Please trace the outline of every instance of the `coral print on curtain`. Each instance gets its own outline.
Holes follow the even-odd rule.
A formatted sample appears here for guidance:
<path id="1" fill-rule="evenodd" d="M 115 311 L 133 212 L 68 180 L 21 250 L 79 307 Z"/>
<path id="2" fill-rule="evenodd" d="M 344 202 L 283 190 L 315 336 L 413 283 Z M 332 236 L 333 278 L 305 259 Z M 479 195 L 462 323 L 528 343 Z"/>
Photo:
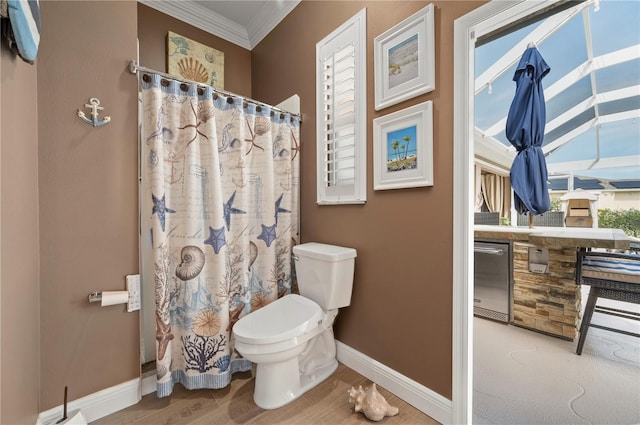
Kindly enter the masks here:
<path id="1" fill-rule="evenodd" d="M 252 364 L 235 352 L 231 329 L 238 319 L 290 292 L 295 284 L 290 250 L 298 239 L 299 119 L 288 114 L 272 113 L 270 107 L 244 104 L 242 99 L 219 96 L 210 88 L 168 80 L 158 75 L 146 73 L 141 76 L 142 96 L 141 161 L 143 187 L 142 198 L 143 238 L 148 238 L 152 247 L 156 293 L 156 324 L 158 397 L 170 395 L 177 381 L 187 388 L 220 388 L 228 385 L 234 372 L 250 370 Z"/>

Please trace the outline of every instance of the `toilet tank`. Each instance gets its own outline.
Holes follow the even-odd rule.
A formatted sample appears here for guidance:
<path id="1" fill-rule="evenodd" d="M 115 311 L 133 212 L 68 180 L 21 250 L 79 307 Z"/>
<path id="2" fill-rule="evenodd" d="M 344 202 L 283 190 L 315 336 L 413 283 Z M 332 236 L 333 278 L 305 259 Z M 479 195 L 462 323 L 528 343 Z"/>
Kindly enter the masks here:
<path id="1" fill-rule="evenodd" d="M 338 309 L 349 305 L 352 291 L 356 249 L 312 242 L 294 246 L 293 251 L 295 262 L 295 267 L 300 295 L 312 300 L 326 310 Z"/>

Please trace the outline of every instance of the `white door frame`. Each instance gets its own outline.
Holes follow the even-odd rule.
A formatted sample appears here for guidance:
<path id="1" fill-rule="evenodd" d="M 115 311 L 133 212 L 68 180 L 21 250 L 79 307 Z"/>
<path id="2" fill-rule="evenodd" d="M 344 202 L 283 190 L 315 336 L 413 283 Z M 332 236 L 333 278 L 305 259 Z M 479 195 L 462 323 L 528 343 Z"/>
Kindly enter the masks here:
<path id="1" fill-rule="evenodd" d="M 452 424 L 472 424 L 473 362 L 473 241 L 473 209 L 474 117 L 474 76 L 475 60 L 474 51 L 477 38 L 534 13 L 554 3 L 558 0 L 536 1 L 524 0 L 502 1 L 493 0 L 454 21 L 454 151 L 453 238 L 453 268 L 452 389 Z"/>

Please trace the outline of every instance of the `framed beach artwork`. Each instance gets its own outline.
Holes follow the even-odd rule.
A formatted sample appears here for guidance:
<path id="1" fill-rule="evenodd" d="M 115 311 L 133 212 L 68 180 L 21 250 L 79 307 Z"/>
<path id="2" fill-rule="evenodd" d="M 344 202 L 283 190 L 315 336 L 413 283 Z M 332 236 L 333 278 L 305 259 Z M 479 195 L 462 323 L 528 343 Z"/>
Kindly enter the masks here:
<path id="1" fill-rule="evenodd" d="M 220 51 L 197 42 L 175 33 L 169 31 L 167 35 L 167 70 L 168 74 L 187 80 L 207 84 L 219 89 L 224 89 L 224 53 Z"/>
<path id="2" fill-rule="evenodd" d="M 430 4 L 374 39 L 375 100 L 375 109 L 379 110 L 435 89 L 434 28 L 434 5 Z"/>
<path id="3" fill-rule="evenodd" d="M 433 186 L 433 109 L 431 100 L 378 118 L 373 120 L 374 154 L 374 190 L 380 190 L 428 186 Z"/>

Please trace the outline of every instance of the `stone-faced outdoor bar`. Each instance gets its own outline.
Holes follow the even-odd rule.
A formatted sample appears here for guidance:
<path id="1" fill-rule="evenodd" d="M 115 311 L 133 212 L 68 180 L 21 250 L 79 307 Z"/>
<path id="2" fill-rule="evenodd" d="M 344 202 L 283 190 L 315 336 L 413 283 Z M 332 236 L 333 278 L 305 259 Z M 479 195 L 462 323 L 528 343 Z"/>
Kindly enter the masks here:
<path id="1" fill-rule="evenodd" d="M 475 225 L 475 239 L 511 241 L 513 249 L 513 313 L 512 324 L 570 340 L 577 337 L 579 326 L 581 301 L 580 286 L 576 284 L 575 267 L 578 250 L 590 248 L 629 249 L 629 240 L 622 230 L 615 229 L 579 228 L 524 228 L 500 226 Z M 545 273 L 537 273 L 529 270 L 530 249 L 546 248 L 548 252 L 548 267 Z"/>

